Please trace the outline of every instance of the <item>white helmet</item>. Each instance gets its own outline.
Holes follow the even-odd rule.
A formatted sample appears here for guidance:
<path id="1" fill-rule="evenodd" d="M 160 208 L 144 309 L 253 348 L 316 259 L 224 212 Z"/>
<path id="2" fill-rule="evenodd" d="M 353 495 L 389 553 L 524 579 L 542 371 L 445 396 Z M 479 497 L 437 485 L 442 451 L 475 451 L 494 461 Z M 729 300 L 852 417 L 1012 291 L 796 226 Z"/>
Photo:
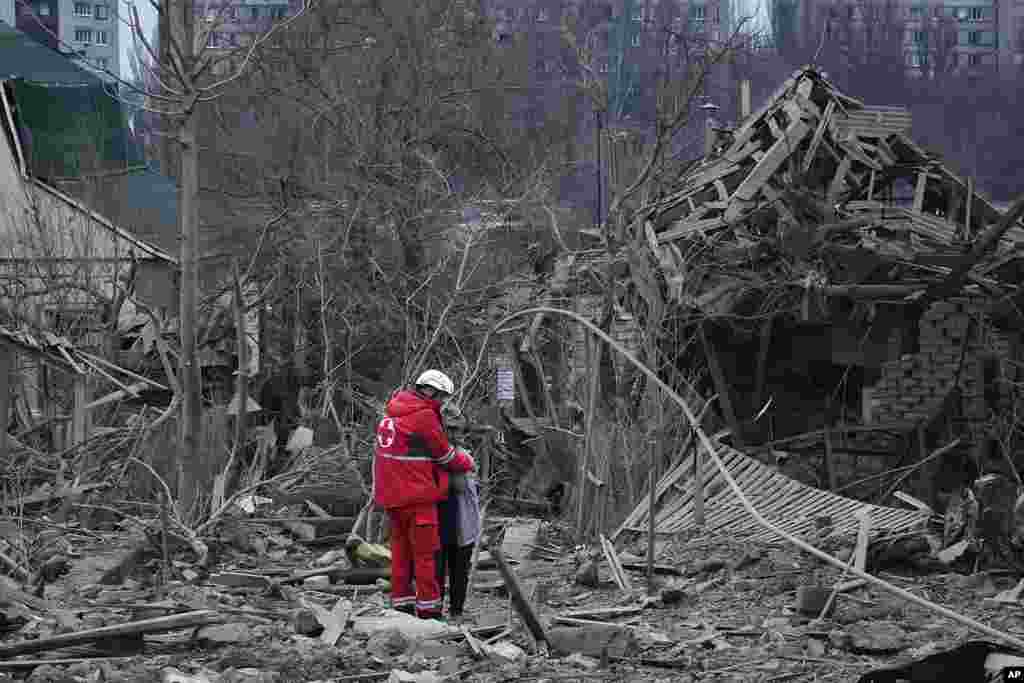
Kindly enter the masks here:
<path id="1" fill-rule="evenodd" d="M 419 376 L 415 383 L 416 386 L 428 386 L 446 394 L 450 395 L 454 394 L 455 390 L 453 381 L 445 374 L 437 370 L 432 369 L 424 372 Z"/>

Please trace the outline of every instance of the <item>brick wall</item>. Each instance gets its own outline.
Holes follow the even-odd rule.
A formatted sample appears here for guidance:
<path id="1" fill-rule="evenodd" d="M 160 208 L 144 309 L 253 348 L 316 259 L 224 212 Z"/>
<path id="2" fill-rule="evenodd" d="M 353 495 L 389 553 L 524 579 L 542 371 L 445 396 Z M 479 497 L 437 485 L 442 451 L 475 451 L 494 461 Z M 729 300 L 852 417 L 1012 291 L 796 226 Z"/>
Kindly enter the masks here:
<path id="1" fill-rule="evenodd" d="M 889 358 L 895 358 L 882 364 L 880 379 L 874 387 L 872 402 L 873 419 L 878 422 L 916 421 L 934 414 L 954 384 L 971 318 L 978 318 L 982 310 L 982 301 L 960 298 L 933 304 L 922 317 L 919 327 L 919 353 L 899 355 L 899 334 L 892 335 Z M 960 378 L 965 416 L 971 422 L 983 421 L 987 414 L 983 395 L 982 356 L 993 349 L 1005 359 L 1010 353 L 1008 340 L 1000 335 L 986 336 L 984 326 L 968 343 Z"/>

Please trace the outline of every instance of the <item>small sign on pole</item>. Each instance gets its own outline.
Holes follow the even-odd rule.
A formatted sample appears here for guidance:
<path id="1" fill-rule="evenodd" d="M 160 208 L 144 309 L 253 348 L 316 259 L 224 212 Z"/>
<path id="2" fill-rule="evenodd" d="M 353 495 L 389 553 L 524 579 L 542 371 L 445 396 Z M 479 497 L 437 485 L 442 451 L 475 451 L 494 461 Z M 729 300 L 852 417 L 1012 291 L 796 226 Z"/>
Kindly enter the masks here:
<path id="1" fill-rule="evenodd" d="M 512 368 L 500 367 L 497 370 L 496 380 L 497 378 L 496 397 L 498 401 L 513 401 L 515 398 L 515 391 L 514 372 Z"/>

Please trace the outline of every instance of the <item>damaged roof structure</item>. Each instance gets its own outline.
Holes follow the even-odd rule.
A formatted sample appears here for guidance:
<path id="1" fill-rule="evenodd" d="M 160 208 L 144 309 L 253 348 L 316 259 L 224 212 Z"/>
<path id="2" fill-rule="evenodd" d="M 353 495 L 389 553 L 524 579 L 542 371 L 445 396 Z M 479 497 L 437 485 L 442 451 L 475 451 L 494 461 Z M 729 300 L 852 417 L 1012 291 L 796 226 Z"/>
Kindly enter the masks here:
<path id="1" fill-rule="evenodd" d="M 911 115 L 902 108 L 869 106 L 842 93 L 814 68 L 804 67 L 783 83 L 768 101 L 733 131 L 719 131 L 714 152 L 686 174 L 679 188 L 661 201 L 645 225 L 647 238 L 670 285 L 670 298 L 712 315 L 730 312 L 743 305 L 744 293 L 770 282 L 790 290 L 776 293 L 790 301 L 812 286 L 827 294 L 875 298 L 902 297 L 950 273 L 950 264 L 985 227 L 997 221 L 1002 213 L 934 155 L 923 150 L 910 138 Z M 994 293 L 1007 291 L 989 276 L 993 262 L 971 274 L 971 285 Z M 1024 225 L 1008 230 L 998 249 L 1002 257 L 1024 244 Z M 710 257 L 720 268 L 701 272 L 696 247 L 715 247 Z M 818 257 L 811 251 L 822 244 L 827 246 Z"/>
<path id="2" fill-rule="evenodd" d="M 696 162 L 637 224 L 658 265 L 662 312 L 651 311 L 651 292 L 641 294 L 661 330 L 660 353 L 677 368 L 689 366 L 704 395 L 715 395 L 726 428 L 721 446 L 737 481 L 770 490 L 761 513 L 801 534 L 812 530 L 812 520 L 826 508 L 836 513 L 835 529 L 856 529 L 853 513 L 864 504 L 806 487 L 794 480 L 833 490 L 867 476 L 871 485 L 844 487 L 844 493 L 890 505 L 900 487 L 940 511 L 948 495 L 985 468 L 982 446 L 995 442 L 994 415 L 1017 396 L 1004 388 L 1021 372 L 1020 267 L 1024 262 L 1024 224 L 996 208 L 965 179 L 911 139 L 911 115 L 903 108 L 870 106 L 839 91 L 821 71 L 806 66 L 792 74 L 759 109 L 732 130 L 716 130 L 711 154 Z M 671 533 L 694 523 L 693 489 L 680 481 L 694 474 L 692 456 L 668 468 L 657 487 L 657 532 Z M 713 465 L 705 463 L 704 481 L 710 483 L 708 526 L 723 531 L 750 524 Z M 915 514 L 870 507 L 876 522 L 892 530 L 916 524 Z M 940 460 L 902 477 L 883 473 L 922 459 L 957 439 Z M 647 528 L 647 500 L 618 529 L 641 533 Z M 978 247 L 995 224 L 1009 225 L 985 254 Z M 627 255 L 632 280 L 652 281 L 637 271 L 636 254 Z M 666 343 L 696 337 L 698 345 Z"/>

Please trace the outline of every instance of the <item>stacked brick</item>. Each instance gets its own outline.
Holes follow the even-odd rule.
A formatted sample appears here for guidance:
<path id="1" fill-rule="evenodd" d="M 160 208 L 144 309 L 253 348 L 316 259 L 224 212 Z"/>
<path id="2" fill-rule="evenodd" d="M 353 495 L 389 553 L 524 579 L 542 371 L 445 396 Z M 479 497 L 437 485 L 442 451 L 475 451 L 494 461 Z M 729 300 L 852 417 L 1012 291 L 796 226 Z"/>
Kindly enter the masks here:
<path id="1" fill-rule="evenodd" d="M 891 360 L 883 364 L 881 376 L 873 391 L 873 416 L 879 423 L 915 421 L 929 417 L 936 412 L 955 381 L 971 319 L 981 319 L 982 301 L 960 298 L 936 303 L 930 307 L 919 323 L 919 353 L 899 356 L 899 334 L 891 338 Z M 988 350 L 986 343 L 975 335 L 967 344 L 960 379 L 965 417 L 971 422 L 985 421 L 987 414 L 983 393 L 981 353 Z M 1008 354 L 1009 346 L 1005 338 L 1000 340 Z"/>

